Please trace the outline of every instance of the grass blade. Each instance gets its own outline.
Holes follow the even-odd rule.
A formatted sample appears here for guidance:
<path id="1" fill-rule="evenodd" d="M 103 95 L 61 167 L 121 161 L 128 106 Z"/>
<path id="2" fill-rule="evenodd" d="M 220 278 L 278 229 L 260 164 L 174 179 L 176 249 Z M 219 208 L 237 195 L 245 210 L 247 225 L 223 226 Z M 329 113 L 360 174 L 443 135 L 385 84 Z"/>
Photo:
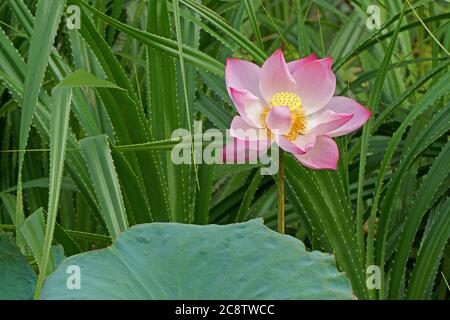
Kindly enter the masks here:
<path id="1" fill-rule="evenodd" d="M 400 294 L 400 290 L 403 279 L 405 275 L 405 269 L 412 245 L 416 234 L 418 230 L 423 217 L 432 203 L 436 191 L 443 182 L 450 171 L 450 161 L 447 160 L 450 158 L 450 143 L 447 143 L 445 147 L 431 167 L 421 187 L 417 193 L 413 205 L 411 206 L 412 210 L 408 213 L 404 225 L 404 229 L 401 233 L 398 250 L 394 260 L 392 268 L 389 292 L 389 298 L 394 299 L 398 298 Z M 442 240 L 433 243 L 439 247 L 442 242 Z M 429 260 L 430 263 L 438 263 L 433 260 Z M 448 227 L 443 235 L 448 234 Z M 448 236 L 444 242 L 448 241 Z"/>
<path id="2" fill-rule="evenodd" d="M 36 17 L 29 51 L 26 74 L 23 93 L 21 122 L 20 127 L 19 150 L 24 150 L 26 147 L 36 104 L 37 104 L 39 93 L 50 53 L 64 6 L 66 0 L 39 0 L 37 6 Z M 24 221 L 22 185 L 22 173 L 25 151 L 19 152 L 18 169 L 18 183 L 16 213 L 16 225 L 19 231 Z M 18 232 L 17 240 L 20 247 L 21 245 L 21 232 Z"/>
<path id="3" fill-rule="evenodd" d="M 211 195 L 213 187 L 215 164 L 200 164 L 198 171 L 198 176 L 200 188 L 196 193 L 194 217 L 194 224 L 209 224 L 209 209 L 211 202 Z"/>
<path id="4" fill-rule="evenodd" d="M 42 207 L 29 216 L 28 216 L 23 225 L 22 232 L 29 245 L 39 267 L 41 273 L 45 274 L 47 276 L 56 269 L 56 258 L 53 251 L 47 265 L 47 270 L 44 272 L 42 264 L 43 253 L 45 234 L 45 225 L 44 212 Z"/>
<path id="5" fill-rule="evenodd" d="M 123 200 L 121 190 L 106 136 L 100 135 L 98 136 L 85 138 L 80 141 L 80 145 L 87 164 L 89 168 L 90 175 L 100 204 L 102 215 L 106 223 L 111 238 L 115 239 L 120 233 L 128 228 L 128 223 Z"/>
<path id="6" fill-rule="evenodd" d="M 245 7 L 246 13 L 253 30 L 255 37 L 257 46 L 263 51 L 264 51 L 264 46 L 262 41 L 260 29 L 258 23 L 256 16 L 256 11 L 253 4 L 253 0 L 244 0 Z"/>
<path id="7" fill-rule="evenodd" d="M 69 120 L 72 91 L 71 87 L 67 88 L 54 87 L 52 98 L 52 111 L 50 145 L 50 172 L 49 195 L 48 211 L 44 243 L 42 255 L 41 271 L 39 274 L 35 294 L 35 298 L 39 297 L 49 262 L 53 237 L 56 221 L 63 174 L 64 163 L 69 126 Z"/>
<path id="8" fill-rule="evenodd" d="M 372 116 L 364 127 L 362 137 L 358 182 L 357 211 L 357 215 L 356 230 L 358 245 L 362 251 L 364 250 L 363 227 L 363 185 L 365 178 L 366 161 L 373 118 Z M 372 91 L 368 107 L 374 113 L 380 99 L 382 90 L 386 77 L 388 67 L 390 62 L 400 29 L 403 20 L 403 16 L 405 11 L 405 6 L 399 18 L 396 29 L 386 53 Z M 374 243 L 376 210 L 372 210 L 369 222 L 369 229 L 366 247 L 366 266 L 373 265 L 374 259 Z M 372 289 L 369 292 L 372 298 L 376 294 Z"/>
<path id="9" fill-rule="evenodd" d="M 412 299 L 416 300 L 423 299 L 429 299 L 431 295 L 439 264 L 444 252 L 445 246 L 450 236 L 450 199 L 447 199 L 443 205 L 437 209 L 437 212 L 432 212 L 433 218 L 429 217 L 426 229 L 411 277 L 408 287 L 407 295 L 407 299 Z"/>
<path id="10" fill-rule="evenodd" d="M 304 57 L 308 56 L 310 54 L 309 41 L 306 29 L 303 12 L 302 6 L 303 2 L 303 0 L 296 0 L 297 10 L 297 25 L 298 45 L 298 49 L 301 56 Z"/>
<path id="11" fill-rule="evenodd" d="M 109 23 L 112 26 L 138 40 L 156 49 L 164 52 L 175 57 L 179 56 L 178 46 L 176 41 L 142 31 L 138 29 L 129 26 L 104 14 L 93 7 L 82 1 L 78 0 L 69 0 L 72 2 L 86 8 Z M 198 67 L 218 75 L 223 76 L 224 74 L 224 65 L 212 57 L 200 51 L 188 46 L 184 45 L 183 51 L 185 55 L 186 61 Z"/>
<path id="12" fill-rule="evenodd" d="M 259 169 L 255 169 L 250 183 L 247 190 L 244 195 L 240 206 L 235 219 L 235 222 L 241 222 L 245 221 L 249 212 L 250 207 L 253 200 L 256 192 L 262 180 L 262 176 L 260 173 Z"/>

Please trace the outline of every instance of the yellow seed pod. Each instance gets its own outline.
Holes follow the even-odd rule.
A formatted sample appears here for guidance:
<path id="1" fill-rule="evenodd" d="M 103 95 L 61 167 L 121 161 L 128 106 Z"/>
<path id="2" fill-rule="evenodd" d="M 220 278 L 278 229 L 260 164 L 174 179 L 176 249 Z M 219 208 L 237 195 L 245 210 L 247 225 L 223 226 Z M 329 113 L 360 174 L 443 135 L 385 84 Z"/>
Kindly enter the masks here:
<path id="1" fill-rule="evenodd" d="M 271 103 L 272 106 L 287 106 L 289 107 L 291 111 L 296 111 L 302 108 L 302 104 L 299 96 L 293 93 L 289 92 L 280 92 L 275 94 L 272 98 Z"/>

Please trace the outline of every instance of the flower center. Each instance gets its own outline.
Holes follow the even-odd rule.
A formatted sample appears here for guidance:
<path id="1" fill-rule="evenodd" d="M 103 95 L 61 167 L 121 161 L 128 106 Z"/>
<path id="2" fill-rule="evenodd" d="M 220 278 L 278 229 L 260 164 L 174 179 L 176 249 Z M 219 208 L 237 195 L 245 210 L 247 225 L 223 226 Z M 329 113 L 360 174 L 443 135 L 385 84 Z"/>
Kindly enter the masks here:
<path id="1" fill-rule="evenodd" d="M 290 108 L 291 114 L 291 128 L 289 133 L 282 135 L 287 139 L 293 141 L 296 139 L 299 134 L 304 134 L 305 132 L 307 119 L 302 107 L 302 103 L 300 97 L 294 93 L 288 92 L 278 92 L 273 96 L 269 106 L 265 108 L 261 116 L 264 124 L 266 119 L 267 114 L 271 107 L 286 106 Z"/>
<path id="2" fill-rule="evenodd" d="M 278 92 L 273 96 L 271 102 L 269 103 L 273 106 L 287 106 L 290 108 L 291 112 L 294 112 L 301 109 L 302 107 L 302 103 L 299 96 L 293 93 L 287 92 Z"/>

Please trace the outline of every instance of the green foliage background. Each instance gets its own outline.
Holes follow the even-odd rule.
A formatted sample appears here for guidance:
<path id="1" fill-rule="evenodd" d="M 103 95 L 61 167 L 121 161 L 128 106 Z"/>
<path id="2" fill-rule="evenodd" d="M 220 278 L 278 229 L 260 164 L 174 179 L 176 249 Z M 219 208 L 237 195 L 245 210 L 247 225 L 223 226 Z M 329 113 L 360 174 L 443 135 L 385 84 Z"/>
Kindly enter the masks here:
<path id="1" fill-rule="evenodd" d="M 275 1 L 245 0 L 147 0 L 8 0 L 0 2 L 0 229 L 14 233 L 16 244 L 39 274 L 36 298 L 45 278 L 56 267 L 61 246 L 66 256 L 107 246 L 123 231 L 136 224 L 155 221 L 203 224 L 226 224 L 262 217 L 269 228 L 276 226 L 276 186 L 273 177 L 261 177 L 257 165 L 174 165 L 170 160 L 170 150 L 178 141 L 169 139 L 176 128 L 191 128 L 193 120 L 203 120 L 207 128 L 227 129 L 235 111 L 227 94 L 224 79 L 224 62 L 227 57 L 239 57 L 260 64 L 280 46 L 288 61 L 314 52 L 321 56 L 332 55 L 337 79 L 337 94 L 351 96 L 375 113 L 363 129 L 350 136 L 339 138 L 340 158 L 338 171 L 313 171 L 302 166 L 286 154 L 287 232 L 305 243 L 308 249 L 334 253 L 339 268 L 350 279 L 355 297 L 362 299 L 444 299 L 448 297 L 450 216 L 450 146 L 448 136 L 450 125 L 450 56 L 450 5 L 447 1 L 411 0 L 376 1 L 381 10 L 381 28 L 372 30 L 366 27 L 368 1 L 279 0 Z M 382 285 L 380 290 L 369 290 L 366 285 L 366 267 L 375 264 L 381 267 Z M 71 4 L 81 8 L 81 28 L 73 31 L 66 27 L 67 9 Z"/>

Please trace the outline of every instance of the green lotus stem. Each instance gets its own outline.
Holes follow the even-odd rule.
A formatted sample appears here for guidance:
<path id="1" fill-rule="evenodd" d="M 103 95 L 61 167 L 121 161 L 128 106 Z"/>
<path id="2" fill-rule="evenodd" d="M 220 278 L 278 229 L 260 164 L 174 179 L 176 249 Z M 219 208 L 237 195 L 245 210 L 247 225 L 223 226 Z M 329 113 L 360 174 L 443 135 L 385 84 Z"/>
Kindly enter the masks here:
<path id="1" fill-rule="evenodd" d="M 284 192 L 284 156 L 283 151 L 280 147 L 279 152 L 279 167 L 277 179 L 278 199 L 278 232 L 282 234 L 286 233 L 285 232 L 285 208 L 284 197 L 285 199 Z"/>

